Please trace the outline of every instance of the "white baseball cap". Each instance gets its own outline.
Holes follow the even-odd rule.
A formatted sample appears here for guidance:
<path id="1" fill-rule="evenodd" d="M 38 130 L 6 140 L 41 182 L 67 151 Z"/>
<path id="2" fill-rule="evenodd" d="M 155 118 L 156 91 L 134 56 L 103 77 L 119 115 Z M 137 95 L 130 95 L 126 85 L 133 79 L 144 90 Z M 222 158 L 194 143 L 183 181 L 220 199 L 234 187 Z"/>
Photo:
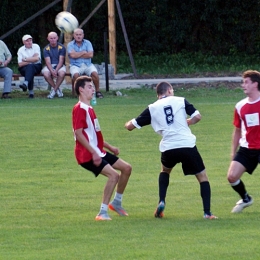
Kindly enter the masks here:
<path id="1" fill-rule="evenodd" d="M 25 41 L 29 39 L 32 39 L 32 36 L 27 34 L 28 35 L 24 35 L 22 38 L 22 41 Z"/>

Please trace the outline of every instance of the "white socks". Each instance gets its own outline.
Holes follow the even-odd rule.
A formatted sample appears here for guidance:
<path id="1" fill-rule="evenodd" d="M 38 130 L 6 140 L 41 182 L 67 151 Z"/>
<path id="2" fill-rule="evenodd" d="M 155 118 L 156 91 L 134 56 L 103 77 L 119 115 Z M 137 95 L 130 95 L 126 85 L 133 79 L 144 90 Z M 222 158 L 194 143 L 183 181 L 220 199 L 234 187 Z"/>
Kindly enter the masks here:
<path id="1" fill-rule="evenodd" d="M 100 209 L 100 211 L 104 211 L 107 212 L 108 210 L 108 205 L 102 203 Z"/>
<path id="2" fill-rule="evenodd" d="M 122 202 L 123 194 L 120 194 L 116 192 L 114 197 L 114 201 L 115 200 Z"/>

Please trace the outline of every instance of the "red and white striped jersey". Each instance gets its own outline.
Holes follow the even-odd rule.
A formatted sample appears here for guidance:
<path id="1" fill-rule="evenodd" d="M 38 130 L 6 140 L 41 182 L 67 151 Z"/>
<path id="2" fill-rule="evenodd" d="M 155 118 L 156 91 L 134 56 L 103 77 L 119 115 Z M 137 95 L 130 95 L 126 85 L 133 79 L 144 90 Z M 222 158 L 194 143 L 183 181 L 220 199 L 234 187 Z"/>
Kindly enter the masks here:
<path id="1" fill-rule="evenodd" d="M 105 157 L 106 152 L 103 148 L 104 142 L 99 123 L 95 113 L 92 107 L 85 104 L 79 101 L 74 107 L 72 113 L 72 119 L 74 138 L 76 143 L 75 146 L 75 154 L 77 161 L 79 164 L 87 162 L 92 160 L 92 155 L 76 138 L 75 134 L 75 130 L 82 128 L 83 134 L 89 143 L 96 151 L 100 157 Z"/>
<path id="2" fill-rule="evenodd" d="M 235 127 L 240 128 L 241 128 L 241 137 L 239 143 L 241 147 L 243 147 L 251 149 L 260 149 L 260 98 L 257 100 L 253 102 L 249 102 L 247 97 L 236 104 L 234 114 L 234 118 L 233 123 Z"/>

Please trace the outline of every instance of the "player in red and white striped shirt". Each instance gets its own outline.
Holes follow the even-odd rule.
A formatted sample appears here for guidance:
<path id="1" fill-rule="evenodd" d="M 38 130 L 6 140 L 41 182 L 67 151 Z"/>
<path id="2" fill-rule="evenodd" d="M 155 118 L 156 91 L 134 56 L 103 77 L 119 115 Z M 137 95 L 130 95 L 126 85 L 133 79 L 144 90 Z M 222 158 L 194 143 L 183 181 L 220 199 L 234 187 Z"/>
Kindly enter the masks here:
<path id="1" fill-rule="evenodd" d="M 124 191 L 131 173 L 132 168 L 130 164 L 117 157 L 119 153 L 119 149 L 104 141 L 99 123 L 93 108 L 90 104 L 92 98 L 95 92 L 91 78 L 86 76 L 82 76 L 77 78 L 74 85 L 75 91 L 79 97 L 79 102 L 74 107 L 72 113 L 72 118 L 74 137 L 76 145 L 75 146 L 75 155 L 78 163 L 84 168 L 94 173 L 96 177 L 100 174 L 107 176 L 108 180 L 104 188 L 103 198 L 99 214 L 94 218 L 97 220 L 112 220 L 107 213 L 108 209 L 115 211 L 122 216 L 129 216 L 122 206 L 122 199 Z M 109 202 L 116 186 L 117 186 L 115 196 L 112 202 L 110 204 Z M 122 173 L 118 174 L 117 170 L 118 170 Z"/>
<path id="2" fill-rule="evenodd" d="M 235 128 L 234 129 L 232 138 L 231 157 L 232 160 L 228 171 L 227 178 L 233 189 L 240 195 L 241 199 L 236 204 L 231 212 L 236 213 L 240 212 L 246 207 L 252 205 L 253 199 L 247 192 L 244 184 L 241 178 L 244 172 L 248 172 L 250 175 L 255 170 L 260 160 L 260 74 L 258 71 L 248 70 L 243 73 L 243 79 L 242 88 L 247 97 L 236 104 L 234 114 L 234 118 L 233 123 Z"/>

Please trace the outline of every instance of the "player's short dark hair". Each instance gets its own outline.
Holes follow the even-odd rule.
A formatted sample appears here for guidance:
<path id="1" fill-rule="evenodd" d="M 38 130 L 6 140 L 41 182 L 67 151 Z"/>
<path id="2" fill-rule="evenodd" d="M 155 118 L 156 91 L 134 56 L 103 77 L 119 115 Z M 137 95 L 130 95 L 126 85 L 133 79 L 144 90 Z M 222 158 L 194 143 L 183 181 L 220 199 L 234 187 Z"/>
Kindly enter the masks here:
<path id="1" fill-rule="evenodd" d="M 248 70 L 244 72 L 242 77 L 244 78 L 248 78 L 247 77 L 251 79 L 252 82 L 257 82 L 258 84 L 258 90 L 260 90 L 260 72 L 259 72 L 255 70 Z"/>
<path id="2" fill-rule="evenodd" d="M 92 82 L 92 78 L 87 76 L 81 76 L 77 78 L 74 84 L 74 89 L 77 95 L 81 94 L 79 92 L 79 87 L 85 88 L 84 87 L 86 82 Z"/>
<path id="3" fill-rule="evenodd" d="M 156 89 L 157 95 L 162 95 L 166 93 L 169 88 L 172 88 L 172 85 L 170 83 L 166 82 L 161 82 L 157 84 Z"/>

